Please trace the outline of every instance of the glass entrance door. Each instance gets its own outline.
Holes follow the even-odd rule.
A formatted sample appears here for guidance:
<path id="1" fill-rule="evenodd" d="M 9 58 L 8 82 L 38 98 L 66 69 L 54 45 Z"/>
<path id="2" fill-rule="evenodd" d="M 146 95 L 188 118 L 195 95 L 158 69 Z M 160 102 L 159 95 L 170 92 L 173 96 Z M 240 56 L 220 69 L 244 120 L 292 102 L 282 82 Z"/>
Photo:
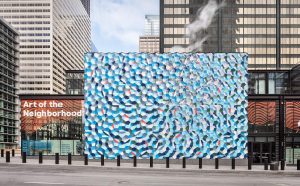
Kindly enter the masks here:
<path id="1" fill-rule="evenodd" d="M 275 152 L 275 143 L 273 142 L 254 142 L 253 145 L 253 163 L 256 164 L 262 164 L 264 163 L 264 159 L 268 159 L 269 163 L 270 161 L 274 161 L 276 159 Z"/>

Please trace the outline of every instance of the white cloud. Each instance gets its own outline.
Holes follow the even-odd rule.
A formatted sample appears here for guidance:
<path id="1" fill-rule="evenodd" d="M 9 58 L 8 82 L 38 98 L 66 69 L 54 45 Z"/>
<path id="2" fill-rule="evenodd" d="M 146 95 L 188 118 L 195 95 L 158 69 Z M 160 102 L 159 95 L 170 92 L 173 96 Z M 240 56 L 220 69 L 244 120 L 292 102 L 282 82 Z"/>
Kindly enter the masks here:
<path id="1" fill-rule="evenodd" d="M 92 16 L 91 14 L 93 28 L 98 28 L 93 35 L 97 34 L 97 39 L 105 38 L 105 40 L 113 43 L 106 43 L 110 45 L 114 44 L 121 46 L 128 46 L 128 48 L 138 48 L 138 39 L 139 35 L 143 34 L 144 20 L 145 14 L 159 14 L 159 0 L 93 0 L 92 5 Z M 97 46 L 101 45 L 100 49 L 106 44 L 99 41 L 94 41 Z M 126 50 L 128 49 L 117 48 L 115 49 L 122 50 Z"/>

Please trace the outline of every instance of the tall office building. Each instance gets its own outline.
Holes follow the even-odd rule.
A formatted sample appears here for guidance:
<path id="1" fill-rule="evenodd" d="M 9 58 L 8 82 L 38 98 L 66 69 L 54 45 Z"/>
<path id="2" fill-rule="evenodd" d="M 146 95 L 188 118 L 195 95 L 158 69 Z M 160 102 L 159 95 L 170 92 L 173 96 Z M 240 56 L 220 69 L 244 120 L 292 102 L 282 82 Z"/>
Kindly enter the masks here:
<path id="1" fill-rule="evenodd" d="M 0 2 L 0 17 L 2 17 L 20 32 L 20 94 L 61 94 L 65 93 L 65 70 L 70 70 L 83 69 L 84 64 L 83 59 L 83 54 L 91 49 L 91 32 L 90 19 L 80 0 L 4 0 Z"/>
<path id="2" fill-rule="evenodd" d="M 0 18 L 0 149 L 9 148 L 14 148 L 17 146 L 18 136 L 19 132 L 18 131 L 19 124 L 18 119 L 18 101 L 17 97 L 18 89 L 18 78 L 19 56 L 19 43 L 18 34 L 16 30 L 6 22 Z"/>
<path id="3" fill-rule="evenodd" d="M 299 153 L 300 145 L 300 118 L 299 83 L 300 55 L 300 0 L 226 0 L 225 6 L 219 9 L 208 28 L 197 32 L 198 39 L 208 35 L 208 39 L 203 44 L 202 52 L 247 52 L 249 55 L 249 71 L 248 82 L 249 88 L 248 105 L 248 141 L 249 157 L 252 157 L 253 163 L 263 163 L 265 157 L 271 161 L 285 160 L 287 164 L 295 164 L 300 157 Z M 160 52 L 168 52 L 175 46 L 181 46 L 185 48 L 197 41 L 187 35 L 189 30 L 185 27 L 197 19 L 197 13 L 199 9 L 207 4 L 209 0 L 160 0 Z M 219 3 L 223 0 L 215 0 Z"/>
<path id="4" fill-rule="evenodd" d="M 247 52 L 249 55 L 249 69 L 290 69 L 295 65 L 300 63 L 299 56 L 300 58 L 300 41 L 299 37 L 300 31 L 300 21 L 299 17 L 300 13 L 300 1 L 290 0 L 227 0 L 225 6 L 217 11 L 212 23 L 207 29 L 197 33 L 198 39 L 204 36 L 208 36 L 207 41 L 203 45 L 202 52 Z M 175 46 L 179 46 L 187 47 L 195 41 L 185 35 L 188 33 L 186 26 L 196 19 L 197 10 L 207 4 L 208 0 L 161 0 L 160 3 L 160 52 L 169 52 Z M 218 3 L 222 0 L 216 0 Z"/>
<path id="5" fill-rule="evenodd" d="M 82 3 L 84 7 L 87 12 L 87 13 L 90 17 L 90 0 L 81 0 Z"/>
<path id="6" fill-rule="evenodd" d="M 142 52 L 150 52 L 152 53 L 159 52 L 159 16 L 157 15 L 146 15 L 145 18 L 144 34 L 143 35 L 139 37 L 139 51 Z"/>

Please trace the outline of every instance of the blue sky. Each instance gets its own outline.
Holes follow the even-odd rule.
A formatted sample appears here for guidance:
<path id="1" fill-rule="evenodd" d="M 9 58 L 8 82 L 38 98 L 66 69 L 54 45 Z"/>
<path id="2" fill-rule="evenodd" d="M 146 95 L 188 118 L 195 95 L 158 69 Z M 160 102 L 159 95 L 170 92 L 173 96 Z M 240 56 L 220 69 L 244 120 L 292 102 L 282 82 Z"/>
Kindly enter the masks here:
<path id="1" fill-rule="evenodd" d="M 144 18 L 146 14 L 150 14 L 159 15 L 159 0 L 91 0 L 91 10 L 92 32 L 92 40 L 99 52 L 138 52 L 138 41 L 139 35 L 142 35 L 144 30 Z"/>

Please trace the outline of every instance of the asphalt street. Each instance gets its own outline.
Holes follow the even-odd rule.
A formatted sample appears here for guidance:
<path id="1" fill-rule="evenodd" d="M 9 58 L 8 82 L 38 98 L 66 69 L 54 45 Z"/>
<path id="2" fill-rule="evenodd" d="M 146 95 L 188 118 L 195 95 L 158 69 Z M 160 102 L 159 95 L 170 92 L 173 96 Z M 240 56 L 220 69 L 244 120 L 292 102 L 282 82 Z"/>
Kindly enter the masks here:
<path id="1" fill-rule="evenodd" d="M 264 174 L 238 173 L 225 173 L 215 172 L 217 173 L 207 172 L 171 171 L 165 170 L 153 170 L 131 169 L 107 168 L 83 166 L 45 165 L 38 165 L 6 164 L 0 164 L 0 186 L 38 186 L 53 185 L 76 186 L 106 186 L 125 185 L 132 186 L 143 185 L 156 186 L 160 185 L 165 186 L 197 185 L 212 186 L 242 186 L 240 185 L 247 186 L 300 186 L 300 176 L 295 176 Z"/>

